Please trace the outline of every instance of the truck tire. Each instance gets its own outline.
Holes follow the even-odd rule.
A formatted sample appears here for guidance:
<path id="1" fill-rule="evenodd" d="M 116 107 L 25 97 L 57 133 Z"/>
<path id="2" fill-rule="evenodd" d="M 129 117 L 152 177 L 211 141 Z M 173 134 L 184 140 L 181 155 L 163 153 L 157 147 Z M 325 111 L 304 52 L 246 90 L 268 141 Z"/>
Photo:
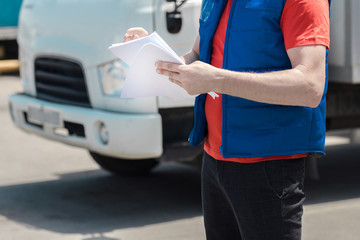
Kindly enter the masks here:
<path id="1" fill-rule="evenodd" d="M 103 169 L 112 173 L 116 175 L 123 176 L 134 176 L 145 175 L 149 173 L 153 168 L 157 166 L 159 162 L 155 159 L 150 159 L 132 160 L 117 158 L 106 156 L 90 151 L 89 152 L 91 156 L 97 164 L 99 164 Z"/>

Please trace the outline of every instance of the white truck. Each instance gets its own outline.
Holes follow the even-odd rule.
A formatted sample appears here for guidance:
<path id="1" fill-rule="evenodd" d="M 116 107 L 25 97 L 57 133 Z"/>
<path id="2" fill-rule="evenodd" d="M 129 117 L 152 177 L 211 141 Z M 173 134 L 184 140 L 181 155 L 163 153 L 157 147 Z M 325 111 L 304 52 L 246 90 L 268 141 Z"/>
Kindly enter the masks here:
<path id="1" fill-rule="evenodd" d="M 135 26 L 141 26 L 151 32 L 156 30 L 175 51 L 179 55 L 189 50 L 192 46 L 197 34 L 201 0 L 135 0 L 84 0 L 80 1 L 66 0 L 24 0 L 20 14 L 18 39 L 20 59 L 20 74 L 24 92 L 10 96 L 9 102 L 13 121 L 20 129 L 52 140 L 87 149 L 96 162 L 109 171 L 120 174 L 133 174 L 147 172 L 159 162 L 168 159 L 189 162 L 196 161 L 201 154 L 201 148 L 189 148 L 188 136 L 193 124 L 193 111 L 194 97 L 181 101 L 173 101 L 166 97 L 154 97 L 134 99 L 120 99 L 119 95 L 127 68 L 122 61 L 118 60 L 107 48 L 113 43 L 122 42 L 126 29 Z"/>
<path id="2" fill-rule="evenodd" d="M 198 160 L 201 155 L 201 147 L 189 148 L 187 138 L 193 124 L 193 98 L 180 102 L 175 102 L 165 97 L 130 99 L 122 99 L 118 97 L 126 72 L 126 66 L 115 58 L 107 49 L 110 44 L 122 41 L 126 29 L 135 26 L 142 26 L 150 32 L 156 30 L 179 55 L 191 48 L 198 30 L 198 20 L 202 0 L 78 0 L 25 0 L 21 11 L 18 40 L 20 48 L 21 78 L 24 88 L 24 93 L 11 95 L 9 102 L 13 121 L 22 130 L 53 140 L 88 149 L 91 155 L 101 166 L 110 171 L 121 174 L 145 172 L 155 166 L 158 161 L 168 159 L 191 162 Z M 360 47 L 359 11 L 360 4 L 358 0 L 332 1 L 331 32 L 331 50 L 329 58 L 329 77 L 327 115 L 327 130 L 360 127 Z M 309 158 L 310 168 L 316 176 L 316 160 Z"/>

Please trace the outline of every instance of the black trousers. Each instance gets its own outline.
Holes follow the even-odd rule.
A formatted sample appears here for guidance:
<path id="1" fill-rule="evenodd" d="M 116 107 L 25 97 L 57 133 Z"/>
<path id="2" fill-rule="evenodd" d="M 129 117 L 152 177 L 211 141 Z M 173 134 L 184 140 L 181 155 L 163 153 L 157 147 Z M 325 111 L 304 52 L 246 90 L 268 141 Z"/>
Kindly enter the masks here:
<path id="1" fill-rule="evenodd" d="M 205 227 L 207 240 L 301 240 L 301 222 L 303 210 L 302 204 L 305 199 L 305 195 L 303 190 L 305 158 L 296 159 L 278 160 L 255 163 L 237 163 L 233 162 L 219 161 L 204 153 L 202 172 L 202 199 Z"/>

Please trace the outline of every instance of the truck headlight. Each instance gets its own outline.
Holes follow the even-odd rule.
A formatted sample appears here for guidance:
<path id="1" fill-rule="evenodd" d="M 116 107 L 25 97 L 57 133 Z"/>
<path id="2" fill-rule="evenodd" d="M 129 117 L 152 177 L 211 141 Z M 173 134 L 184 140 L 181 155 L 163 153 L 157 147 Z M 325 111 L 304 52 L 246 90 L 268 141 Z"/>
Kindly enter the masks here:
<path id="1" fill-rule="evenodd" d="M 103 94 L 107 96 L 110 96 L 119 97 L 125 80 L 126 74 L 126 73 L 129 68 L 127 64 L 120 60 L 117 59 L 110 62 L 108 62 L 99 66 L 98 65 L 99 78 L 101 82 Z"/>

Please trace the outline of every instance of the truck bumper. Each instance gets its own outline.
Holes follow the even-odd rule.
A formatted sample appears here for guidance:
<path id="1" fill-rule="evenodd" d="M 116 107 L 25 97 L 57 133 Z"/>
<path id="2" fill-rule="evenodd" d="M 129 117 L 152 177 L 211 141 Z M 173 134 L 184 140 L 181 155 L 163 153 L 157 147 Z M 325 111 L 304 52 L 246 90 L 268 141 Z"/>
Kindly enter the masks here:
<path id="1" fill-rule="evenodd" d="M 87 108 L 58 104 L 37 99 L 33 97 L 22 94 L 15 94 L 10 96 L 9 100 L 11 117 L 16 126 L 27 132 L 36 134 L 45 138 L 64 143 L 69 145 L 81 147 L 97 153 L 113 157 L 128 159 L 137 159 L 156 158 L 161 156 L 163 152 L 161 115 L 157 114 L 139 114 L 117 113 Z"/>

